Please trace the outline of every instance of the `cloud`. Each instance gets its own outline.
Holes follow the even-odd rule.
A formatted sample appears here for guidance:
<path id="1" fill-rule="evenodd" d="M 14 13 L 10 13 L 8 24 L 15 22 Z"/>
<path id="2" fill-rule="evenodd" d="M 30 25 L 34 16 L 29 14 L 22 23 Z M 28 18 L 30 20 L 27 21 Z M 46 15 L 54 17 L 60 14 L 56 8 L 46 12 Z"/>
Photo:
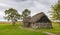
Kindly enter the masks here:
<path id="1" fill-rule="evenodd" d="M 40 12 L 45 12 L 47 15 L 48 10 L 50 10 L 51 6 L 52 5 L 56 3 L 58 1 L 56 0 L 0 0 L 0 13 L 1 11 L 0 15 L 0 17 L 1 15 L 0 20 L 5 19 L 3 18 L 4 14 L 4 11 L 9 8 L 16 8 L 14 9 L 18 10 L 19 14 L 20 13 L 26 8 L 29 8 L 27 9 L 31 10 L 32 13 L 31 14 L 32 16 Z"/>

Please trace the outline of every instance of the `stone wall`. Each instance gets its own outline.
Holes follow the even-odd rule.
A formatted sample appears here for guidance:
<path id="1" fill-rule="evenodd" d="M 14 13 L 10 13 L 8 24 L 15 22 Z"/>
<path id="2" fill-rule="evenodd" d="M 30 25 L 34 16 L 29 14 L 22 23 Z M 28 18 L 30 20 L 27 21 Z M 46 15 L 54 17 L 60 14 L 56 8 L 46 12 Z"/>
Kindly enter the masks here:
<path id="1" fill-rule="evenodd" d="M 25 28 L 26 27 L 37 28 L 52 28 L 52 23 L 24 23 Z"/>
<path id="2" fill-rule="evenodd" d="M 31 28 L 36 28 L 36 23 L 31 23 Z"/>
<path id="3" fill-rule="evenodd" d="M 36 26 L 39 28 L 52 28 L 52 24 L 50 23 L 36 23 Z"/>
<path id="4" fill-rule="evenodd" d="M 30 23 L 23 23 L 24 25 L 24 27 L 30 27 Z"/>

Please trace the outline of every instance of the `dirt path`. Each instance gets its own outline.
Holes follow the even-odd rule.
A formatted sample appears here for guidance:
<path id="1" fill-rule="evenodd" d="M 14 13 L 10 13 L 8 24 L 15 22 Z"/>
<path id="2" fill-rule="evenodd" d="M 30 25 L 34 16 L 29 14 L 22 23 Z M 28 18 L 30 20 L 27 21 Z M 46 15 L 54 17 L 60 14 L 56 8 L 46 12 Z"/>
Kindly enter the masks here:
<path id="1" fill-rule="evenodd" d="M 49 32 L 48 32 L 42 32 L 47 34 L 50 35 L 57 35 Z"/>

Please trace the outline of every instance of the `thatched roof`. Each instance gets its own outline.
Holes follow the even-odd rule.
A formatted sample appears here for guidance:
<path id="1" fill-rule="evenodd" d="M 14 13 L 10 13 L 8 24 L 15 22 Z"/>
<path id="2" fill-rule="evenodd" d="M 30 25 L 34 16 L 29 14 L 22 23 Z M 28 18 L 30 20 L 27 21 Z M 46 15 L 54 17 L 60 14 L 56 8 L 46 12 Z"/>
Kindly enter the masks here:
<path id="1" fill-rule="evenodd" d="M 40 18 L 44 15 L 46 15 L 42 12 L 40 13 L 39 13 L 35 15 L 31 18 L 30 22 L 35 22 L 39 20 L 40 20 Z"/>
<path id="2" fill-rule="evenodd" d="M 30 17 L 25 17 L 23 20 L 23 22 L 30 22 L 31 17 L 29 16 Z"/>
<path id="3" fill-rule="evenodd" d="M 35 15 L 31 18 L 25 18 L 27 19 L 23 21 L 25 22 L 38 22 L 36 21 L 41 20 L 42 17 L 45 16 L 48 18 L 42 11 L 41 13 L 39 13 Z M 49 18 L 48 20 L 50 21 Z"/>

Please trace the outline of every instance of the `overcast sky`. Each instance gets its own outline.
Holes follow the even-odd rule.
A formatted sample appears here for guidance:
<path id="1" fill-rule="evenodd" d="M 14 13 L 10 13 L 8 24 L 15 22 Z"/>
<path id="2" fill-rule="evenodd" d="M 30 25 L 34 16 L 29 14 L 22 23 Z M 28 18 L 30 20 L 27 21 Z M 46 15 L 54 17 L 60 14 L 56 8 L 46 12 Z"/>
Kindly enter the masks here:
<path id="1" fill-rule="evenodd" d="M 58 0 L 0 0 L 0 21 L 5 21 L 3 17 L 4 17 L 4 11 L 9 8 L 13 8 L 17 10 L 18 10 L 19 14 L 20 13 L 25 9 L 27 8 L 27 9 L 31 10 L 31 14 L 32 16 L 38 13 L 42 12 L 46 13 L 48 17 L 49 17 L 47 13 L 51 8 L 51 5 L 55 4 Z"/>

